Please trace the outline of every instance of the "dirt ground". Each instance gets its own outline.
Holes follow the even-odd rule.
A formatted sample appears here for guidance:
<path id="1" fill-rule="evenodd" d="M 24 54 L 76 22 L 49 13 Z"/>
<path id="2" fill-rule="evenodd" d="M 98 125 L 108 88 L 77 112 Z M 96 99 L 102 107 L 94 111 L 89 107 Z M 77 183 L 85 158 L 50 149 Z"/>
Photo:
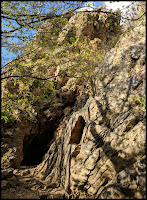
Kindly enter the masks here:
<path id="1" fill-rule="evenodd" d="M 24 167 L 24 169 L 15 169 L 13 172 L 13 176 L 4 180 L 1 181 L 1 199 L 65 199 L 65 193 L 63 189 L 59 187 L 54 187 L 54 185 L 50 186 L 42 183 L 42 181 L 36 179 L 33 175 L 34 168 L 28 167 Z"/>

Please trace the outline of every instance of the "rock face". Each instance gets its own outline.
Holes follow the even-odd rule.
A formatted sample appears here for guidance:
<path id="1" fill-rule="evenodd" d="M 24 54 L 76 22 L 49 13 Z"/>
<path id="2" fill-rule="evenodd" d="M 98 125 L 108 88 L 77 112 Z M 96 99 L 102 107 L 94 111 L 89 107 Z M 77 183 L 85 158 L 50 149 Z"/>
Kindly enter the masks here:
<path id="1" fill-rule="evenodd" d="M 12 167 L 9 174 L 4 170 L 2 174 L 3 181 L 2 185 L 2 189 L 7 191 L 14 181 L 17 187 L 20 183 L 22 178 L 25 183 L 29 180 L 28 188 L 24 188 L 28 195 L 30 190 L 33 198 L 72 198 L 87 199 L 91 198 L 106 199 L 133 199 L 146 198 L 146 181 L 145 177 L 146 173 L 146 154 L 145 156 L 146 138 L 145 132 L 146 126 L 145 100 L 146 72 L 145 26 L 141 25 L 130 32 L 129 35 L 121 36 L 117 44 L 106 54 L 103 65 L 98 65 L 91 77 L 87 81 L 83 92 L 81 92 L 78 85 L 70 79 L 62 80 L 58 85 L 58 92 L 56 96 L 57 101 L 53 103 L 49 102 L 42 104 L 35 102 L 34 110 L 37 114 L 38 123 L 20 121 L 13 130 L 10 123 L 9 129 L 2 123 L 2 168 L 6 168 Z M 72 23 L 79 14 L 82 20 L 84 13 L 78 14 L 68 19 L 70 23 L 69 27 L 65 26 L 57 39 L 61 42 L 67 39 L 68 35 L 72 28 Z M 91 41 L 90 45 L 99 45 L 104 38 L 91 36 L 95 30 L 98 34 L 98 29 L 90 28 L 86 22 L 85 25 L 91 32 L 86 32 Z M 79 38 L 82 35 L 85 27 L 83 29 L 77 24 L 79 28 L 76 33 Z M 21 165 L 34 165 L 28 169 L 24 166 L 25 170 L 17 169 Z M 38 162 L 30 162 L 34 157 L 40 157 Z M 88 20 L 89 14 L 87 13 L 85 18 Z M 12 168 L 16 168 L 13 172 L 12 178 Z M 1 194 L 7 198 L 7 194 Z M 78 24 L 82 22 L 77 20 Z M 18 176 L 19 179 L 14 179 Z"/>
<path id="2" fill-rule="evenodd" d="M 61 33 L 59 34 L 58 41 L 61 42 L 67 41 L 69 38 L 70 37 L 76 37 L 79 39 L 80 39 L 85 36 L 86 36 L 91 40 L 95 39 L 93 38 L 98 38 L 102 40 L 102 41 L 106 41 L 114 32 L 116 35 L 119 30 L 119 27 L 116 28 L 114 24 L 119 24 L 120 20 L 120 17 L 114 17 L 112 21 L 112 16 L 108 14 L 96 12 L 91 13 L 87 12 L 78 12 L 69 19 L 69 23 L 66 25 L 64 27 Z M 108 23 L 109 21 L 109 28 L 104 26 L 104 23 L 102 22 Z M 110 31 L 110 26 L 113 30 L 114 31 Z M 110 19 L 111 17 L 111 21 Z M 108 33 L 109 31 L 109 35 Z"/>
<path id="3" fill-rule="evenodd" d="M 92 40 L 89 42 L 90 46 L 92 46 L 93 49 L 96 50 L 101 47 L 101 40 L 98 38 L 94 38 L 94 40 Z"/>
<path id="4" fill-rule="evenodd" d="M 59 103 L 53 104 L 47 103 L 42 106 L 39 105 L 34 107 L 37 114 L 37 122 L 26 122 L 24 118 L 22 121 L 15 124 L 16 128 L 11 128 L 12 124 L 9 129 L 2 124 L 3 128 L 2 139 L 2 166 L 5 168 L 10 166 L 16 168 L 22 165 L 35 165 L 40 163 L 44 154 L 45 154 L 48 149 L 47 144 L 54 138 L 53 134 L 59 124 L 61 119 L 66 116 L 66 112 L 65 107 L 69 107 L 73 105 L 76 99 L 76 94 L 77 92 L 75 87 L 73 90 L 69 90 L 66 92 L 63 90 L 62 94 L 57 98 Z"/>
<path id="5" fill-rule="evenodd" d="M 107 55 L 106 60 L 110 68 L 101 70 L 98 68 L 94 75 L 95 82 L 92 86 L 91 92 L 95 91 L 94 97 L 88 99 L 84 107 L 72 114 L 66 126 L 63 130 L 60 138 L 53 143 L 45 156 L 44 162 L 37 166 L 34 173 L 35 177 L 41 177 L 44 182 L 56 181 L 64 187 L 70 198 L 103 198 L 107 199 L 124 198 L 145 198 L 146 189 L 145 188 L 145 150 L 146 142 L 145 129 L 146 125 L 145 118 L 145 113 L 143 109 L 139 109 L 138 97 L 145 95 L 145 81 L 146 77 L 145 62 L 145 42 L 144 38 L 141 39 L 137 33 L 137 28 L 127 37 Z M 53 157 L 53 162 L 56 167 L 52 168 L 51 161 Z M 101 74 L 101 79 L 98 78 L 98 73 Z M 133 100 L 134 95 L 136 99 Z M 141 27 L 143 32 L 143 27 Z"/>

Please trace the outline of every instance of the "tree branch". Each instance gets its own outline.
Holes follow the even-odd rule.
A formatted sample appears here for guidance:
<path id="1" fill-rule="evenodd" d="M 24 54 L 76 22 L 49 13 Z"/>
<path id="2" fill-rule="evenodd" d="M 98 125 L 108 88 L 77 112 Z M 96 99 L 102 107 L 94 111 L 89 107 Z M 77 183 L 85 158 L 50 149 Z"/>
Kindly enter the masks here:
<path id="1" fill-rule="evenodd" d="M 142 17 L 144 17 L 142 16 L 146 14 L 146 10 L 140 17 L 133 19 L 126 18 L 122 16 L 120 15 L 122 14 L 116 14 L 114 11 L 113 14 L 116 16 L 118 16 L 122 18 L 123 19 L 134 21 L 138 20 Z M 104 11 L 100 9 L 99 10 L 87 11 L 78 11 L 81 12 L 97 12 L 106 13 L 106 14 L 113 13 L 111 11 Z"/>
<path id="2" fill-rule="evenodd" d="M 10 33 L 11 31 L 11 33 L 16 31 L 22 28 L 22 26 L 18 27 L 15 29 L 7 31 L 3 30 L 5 31 L 1 31 L 2 34 Z"/>
<path id="3" fill-rule="evenodd" d="M 47 78 L 40 78 L 35 76 L 25 75 L 20 76 L 22 75 L 15 75 L 3 77 L 1 77 L 2 80 L 12 78 L 29 78 L 41 80 L 47 80 L 53 78 L 55 78 L 61 75 L 62 74 L 59 74 L 55 76 L 51 76 Z M 65 75 L 68 77 L 72 77 L 74 76 Z M 77 78 L 81 78 L 79 77 L 74 77 Z"/>

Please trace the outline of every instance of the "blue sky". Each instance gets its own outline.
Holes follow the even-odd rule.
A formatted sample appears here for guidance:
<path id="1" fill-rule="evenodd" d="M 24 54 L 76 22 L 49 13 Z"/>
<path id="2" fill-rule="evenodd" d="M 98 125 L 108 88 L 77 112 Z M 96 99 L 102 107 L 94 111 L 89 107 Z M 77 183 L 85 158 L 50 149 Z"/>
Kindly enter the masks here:
<path id="1" fill-rule="evenodd" d="M 123 8 L 121 7 L 126 6 L 130 3 L 127 3 L 131 1 L 123 1 L 117 2 L 115 1 L 114 3 L 110 3 L 110 1 L 90 1 L 87 3 L 94 3 L 94 7 L 100 6 L 100 5 L 104 4 L 106 5 L 108 9 L 112 9 L 114 10 L 118 8 Z M 1 63 L 3 67 L 5 65 L 13 59 L 17 57 L 15 54 L 11 53 L 8 52 L 5 47 L 2 47 L 1 50 L 1 59 L 2 57 Z M 31 29 L 30 33 L 33 37 L 36 33 L 36 31 L 32 30 Z M 16 40 L 15 38 L 14 41 Z M 3 59 L 4 58 L 6 59 Z"/>
<path id="2" fill-rule="evenodd" d="M 1 47 L 1 65 L 4 66 L 5 66 L 8 62 L 13 61 L 11 60 L 17 57 L 17 55 L 11 52 L 11 53 L 7 51 L 6 47 Z M 95 2 L 95 7 L 99 6 L 100 4 L 101 6 L 102 1 L 95 1 L 94 4 Z M 31 30 L 31 32 L 30 32 L 33 37 L 36 33 L 36 31 L 35 30 Z M 12 41 L 17 42 L 17 39 L 11 39 Z M 7 24 L 5 23 L 7 22 L 3 23 L 3 21 L 0 22 L 4 24 Z"/>

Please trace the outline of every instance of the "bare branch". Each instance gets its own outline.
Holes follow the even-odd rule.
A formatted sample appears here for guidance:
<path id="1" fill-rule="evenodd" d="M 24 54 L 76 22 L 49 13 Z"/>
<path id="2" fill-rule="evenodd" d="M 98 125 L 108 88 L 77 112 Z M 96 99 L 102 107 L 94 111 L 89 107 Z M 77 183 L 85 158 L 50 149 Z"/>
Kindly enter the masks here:
<path id="1" fill-rule="evenodd" d="M 146 10 L 140 17 L 133 19 L 126 18 L 122 16 L 120 16 L 122 15 L 114 12 L 113 13 L 116 17 L 117 16 L 119 16 L 123 19 L 134 21 L 138 20 L 142 17 L 144 17 L 142 16 L 146 14 Z M 105 13 L 108 14 L 113 12 L 110 11 L 104 11 L 100 9 L 99 10 L 87 11 L 78 11 L 81 12 L 98 12 Z"/>
<path id="2" fill-rule="evenodd" d="M 47 78 L 42 78 L 34 76 L 28 75 L 15 75 L 9 76 L 1 77 L 2 80 L 12 78 L 29 78 L 41 80 L 47 80 L 53 78 L 55 78 L 61 75 L 62 74 L 59 74 L 55 76 L 51 76 Z M 73 77 L 75 76 L 73 76 L 65 75 L 68 77 Z M 79 77 L 75 77 L 76 78 L 81 78 Z"/>

